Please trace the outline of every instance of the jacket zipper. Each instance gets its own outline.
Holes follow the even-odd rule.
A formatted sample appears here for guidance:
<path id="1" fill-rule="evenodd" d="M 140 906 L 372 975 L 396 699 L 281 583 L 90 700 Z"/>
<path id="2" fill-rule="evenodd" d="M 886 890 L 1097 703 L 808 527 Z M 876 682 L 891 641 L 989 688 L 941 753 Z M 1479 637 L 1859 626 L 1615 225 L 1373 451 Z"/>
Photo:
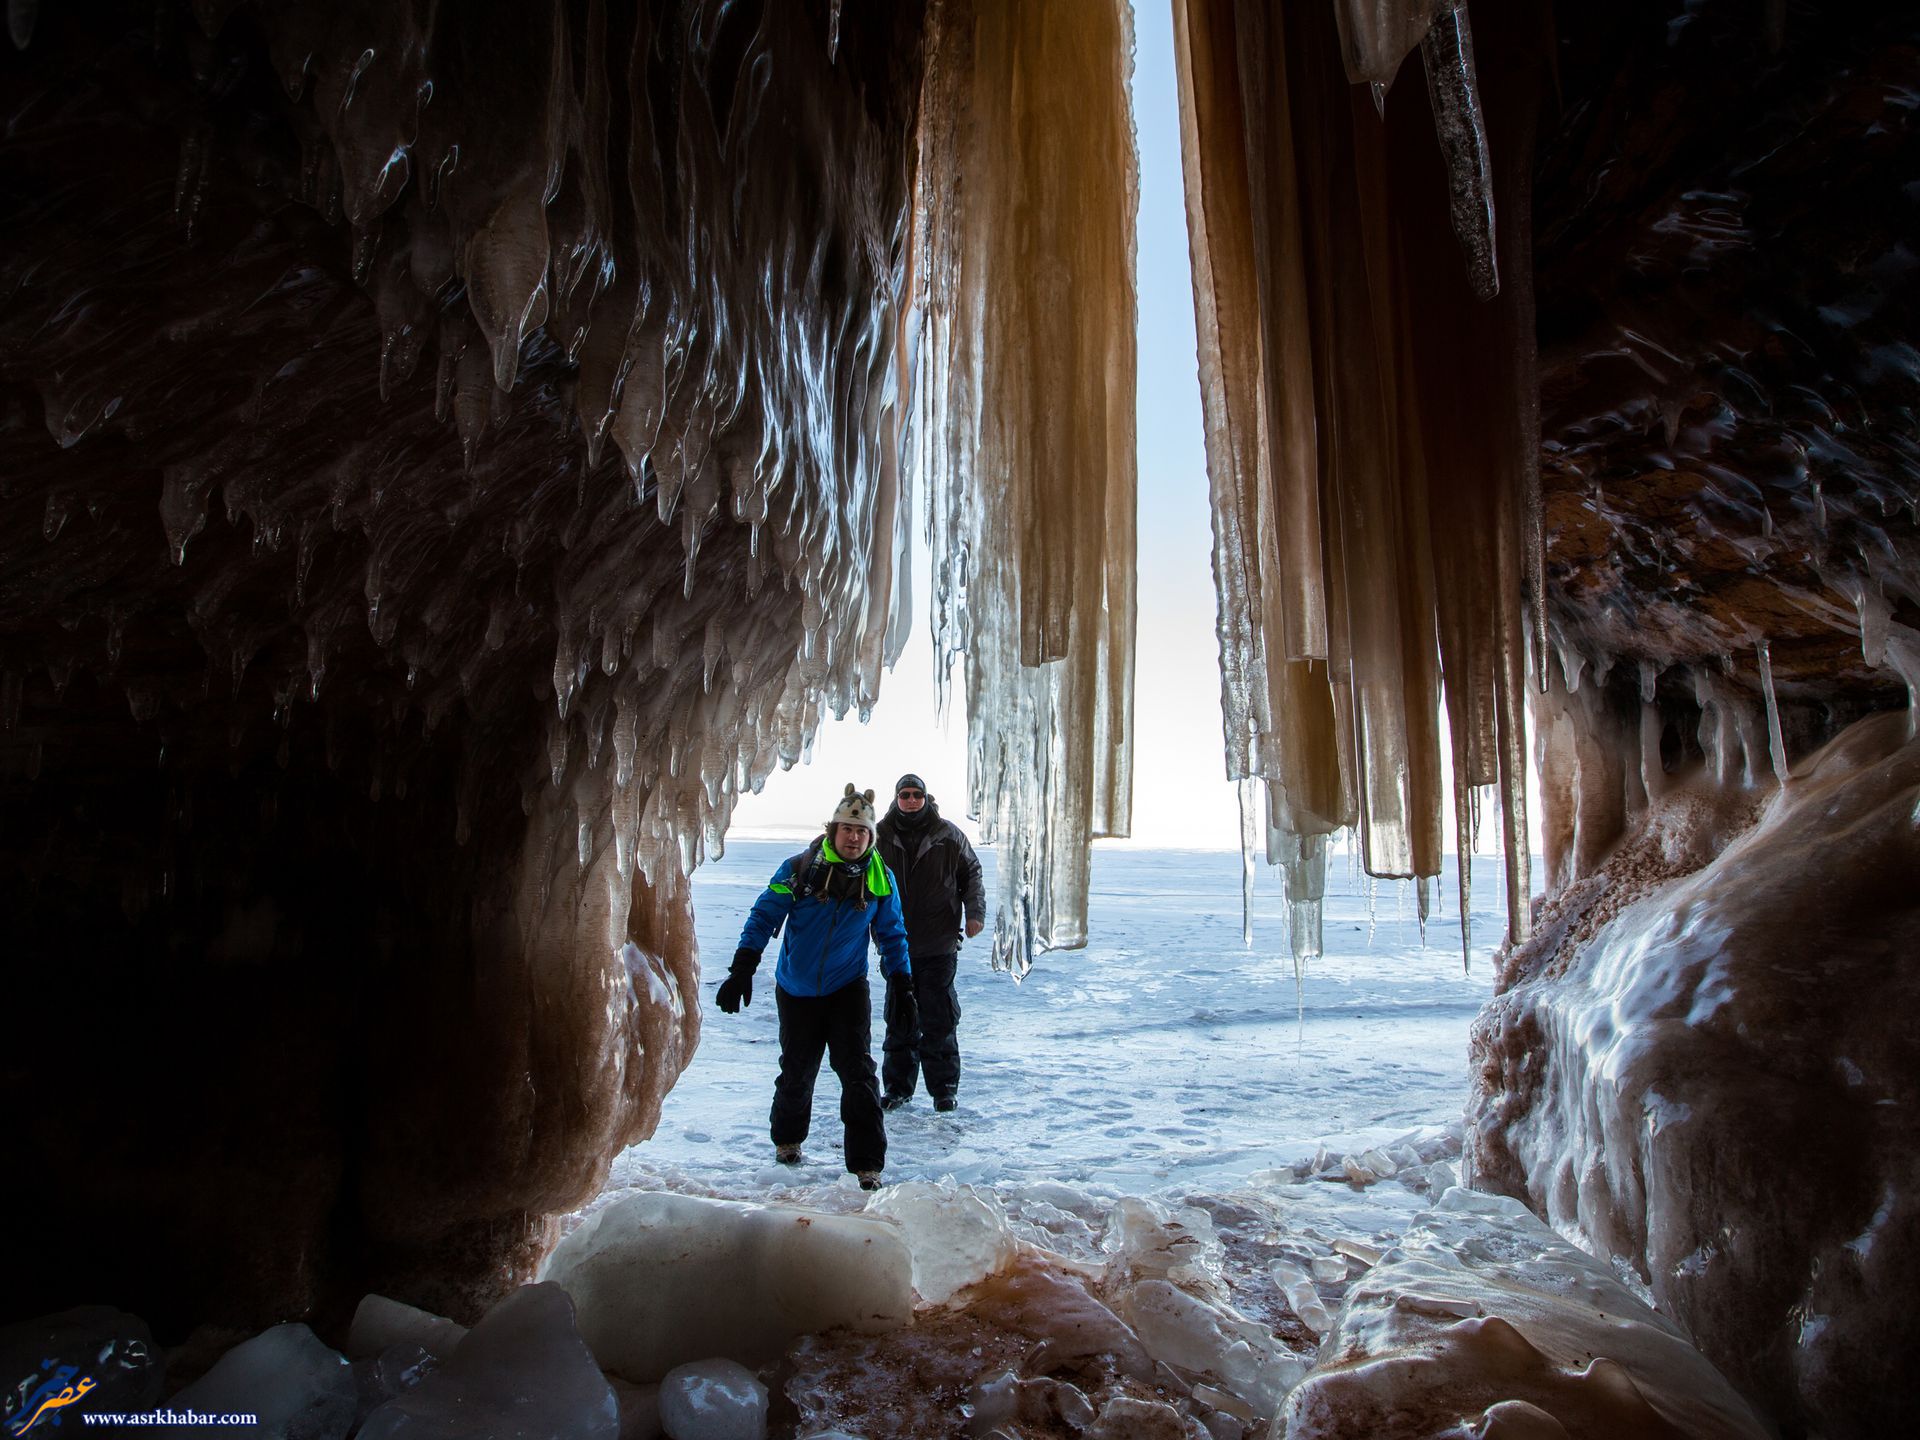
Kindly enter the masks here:
<path id="1" fill-rule="evenodd" d="M 830 917 L 828 930 L 824 940 L 816 977 L 816 995 L 824 995 L 824 969 L 826 960 L 830 953 L 831 938 L 839 916 L 841 901 L 835 900 L 830 902 L 833 907 Z"/>

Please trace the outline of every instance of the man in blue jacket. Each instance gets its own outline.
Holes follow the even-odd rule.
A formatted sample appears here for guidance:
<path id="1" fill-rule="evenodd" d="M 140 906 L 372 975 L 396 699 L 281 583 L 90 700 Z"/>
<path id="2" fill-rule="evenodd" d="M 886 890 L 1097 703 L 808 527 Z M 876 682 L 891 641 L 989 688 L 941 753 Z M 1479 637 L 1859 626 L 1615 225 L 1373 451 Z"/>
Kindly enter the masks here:
<path id="1" fill-rule="evenodd" d="M 902 906 L 890 871 L 874 850 L 874 791 L 857 792 L 849 783 L 821 838 L 780 865 L 748 915 L 729 973 L 715 997 L 720 1010 L 731 1015 L 751 1002 L 753 977 L 769 938 L 786 926 L 775 974 L 781 1055 L 769 1125 L 778 1161 L 797 1165 L 810 1127 L 813 1090 L 824 1051 L 840 1081 L 845 1163 L 864 1189 L 878 1189 L 885 1161 L 886 1141 L 876 1070 L 872 1057 L 867 960 L 869 934 L 880 950 L 883 973 L 889 978 L 911 976 Z"/>

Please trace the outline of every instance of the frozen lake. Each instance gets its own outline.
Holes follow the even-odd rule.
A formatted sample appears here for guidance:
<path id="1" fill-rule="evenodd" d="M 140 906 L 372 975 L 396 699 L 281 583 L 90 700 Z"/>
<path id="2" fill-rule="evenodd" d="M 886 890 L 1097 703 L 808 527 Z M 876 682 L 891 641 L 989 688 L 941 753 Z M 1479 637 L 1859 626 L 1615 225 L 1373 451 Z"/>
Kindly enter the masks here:
<path id="1" fill-rule="evenodd" d="M 1312 963 L 1297 994 L 1277 876 L 1263 867 L 1257 880 L 1253 950 L 1242 946 L 1237 853 L 1096 848 L 1086 950 L 1042 953 L 1024 985 L 989 970 L 984 936 L 961 955 L 962 1079 L 957 1112 L 937 1116 L 924 1094 L 889 1118 L 888 1182 L 946 1178 L 992 1185 L 1050 1180 L 1123 1192 L 1222 1190 L 1253 1173 L 1311 1156 L 1321 1142 L 1343 1151 L 1458 1120 L 1466 1093 L 1467 1031 L 1491 990 L 1489 954 L 1505 928 L 1499 859 L 1474 857 L 1472 971 L 1463 975 L 1451 859 L 1423 945 L 1411 886 L 1379 881 L 1371 915 L 1365 877 L 1350 874 L 1344 855 L 1330 857 L 1324 956 Z M 802 842 L 737 840 L 694 877 L 697 932 L 705 969 L 703 1038 L 691 1065 L 667 1099 L 656 1137 L 618 1157 L 608 1189 L 667 1188 L 753 1199 L 842 1183 L 837 1081 L 823 1064 L 805 1164 L 798 1172 L 773 1165 L 766 1126 L 778 1051 L 770 946 L 750 1008 L 729 1017 L 712 1005 L 748 908 L 779 862 Z M 874 967 L 876 1063 L 882 1033 Z"/>

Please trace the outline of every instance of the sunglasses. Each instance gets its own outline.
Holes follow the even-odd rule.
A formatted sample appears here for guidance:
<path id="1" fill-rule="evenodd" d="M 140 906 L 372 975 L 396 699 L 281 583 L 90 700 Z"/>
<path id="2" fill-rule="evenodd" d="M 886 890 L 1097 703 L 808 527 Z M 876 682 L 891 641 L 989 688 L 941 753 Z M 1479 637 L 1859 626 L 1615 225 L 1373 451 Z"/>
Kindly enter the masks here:
<path id="1" fill-rule="evenodd" d="M 924 798 L 924 791 L 913 789 L 906 789 L 897 792 L 897 798 L 904 799 L 919 799 Z"/>

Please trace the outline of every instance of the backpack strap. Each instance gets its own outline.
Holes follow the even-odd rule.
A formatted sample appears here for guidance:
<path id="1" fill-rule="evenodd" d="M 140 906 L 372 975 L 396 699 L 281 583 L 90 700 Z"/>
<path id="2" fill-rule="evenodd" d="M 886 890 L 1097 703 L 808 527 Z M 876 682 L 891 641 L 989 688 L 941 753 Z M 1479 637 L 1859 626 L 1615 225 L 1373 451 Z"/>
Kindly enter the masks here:
<path id="1" fill-rule="evenodd" d="M 817 891 L 816 865 L 823 841 L 817 838 L 805 850 L 789 858 L 791 888 L 796 901 L 810 897 Z"/>

